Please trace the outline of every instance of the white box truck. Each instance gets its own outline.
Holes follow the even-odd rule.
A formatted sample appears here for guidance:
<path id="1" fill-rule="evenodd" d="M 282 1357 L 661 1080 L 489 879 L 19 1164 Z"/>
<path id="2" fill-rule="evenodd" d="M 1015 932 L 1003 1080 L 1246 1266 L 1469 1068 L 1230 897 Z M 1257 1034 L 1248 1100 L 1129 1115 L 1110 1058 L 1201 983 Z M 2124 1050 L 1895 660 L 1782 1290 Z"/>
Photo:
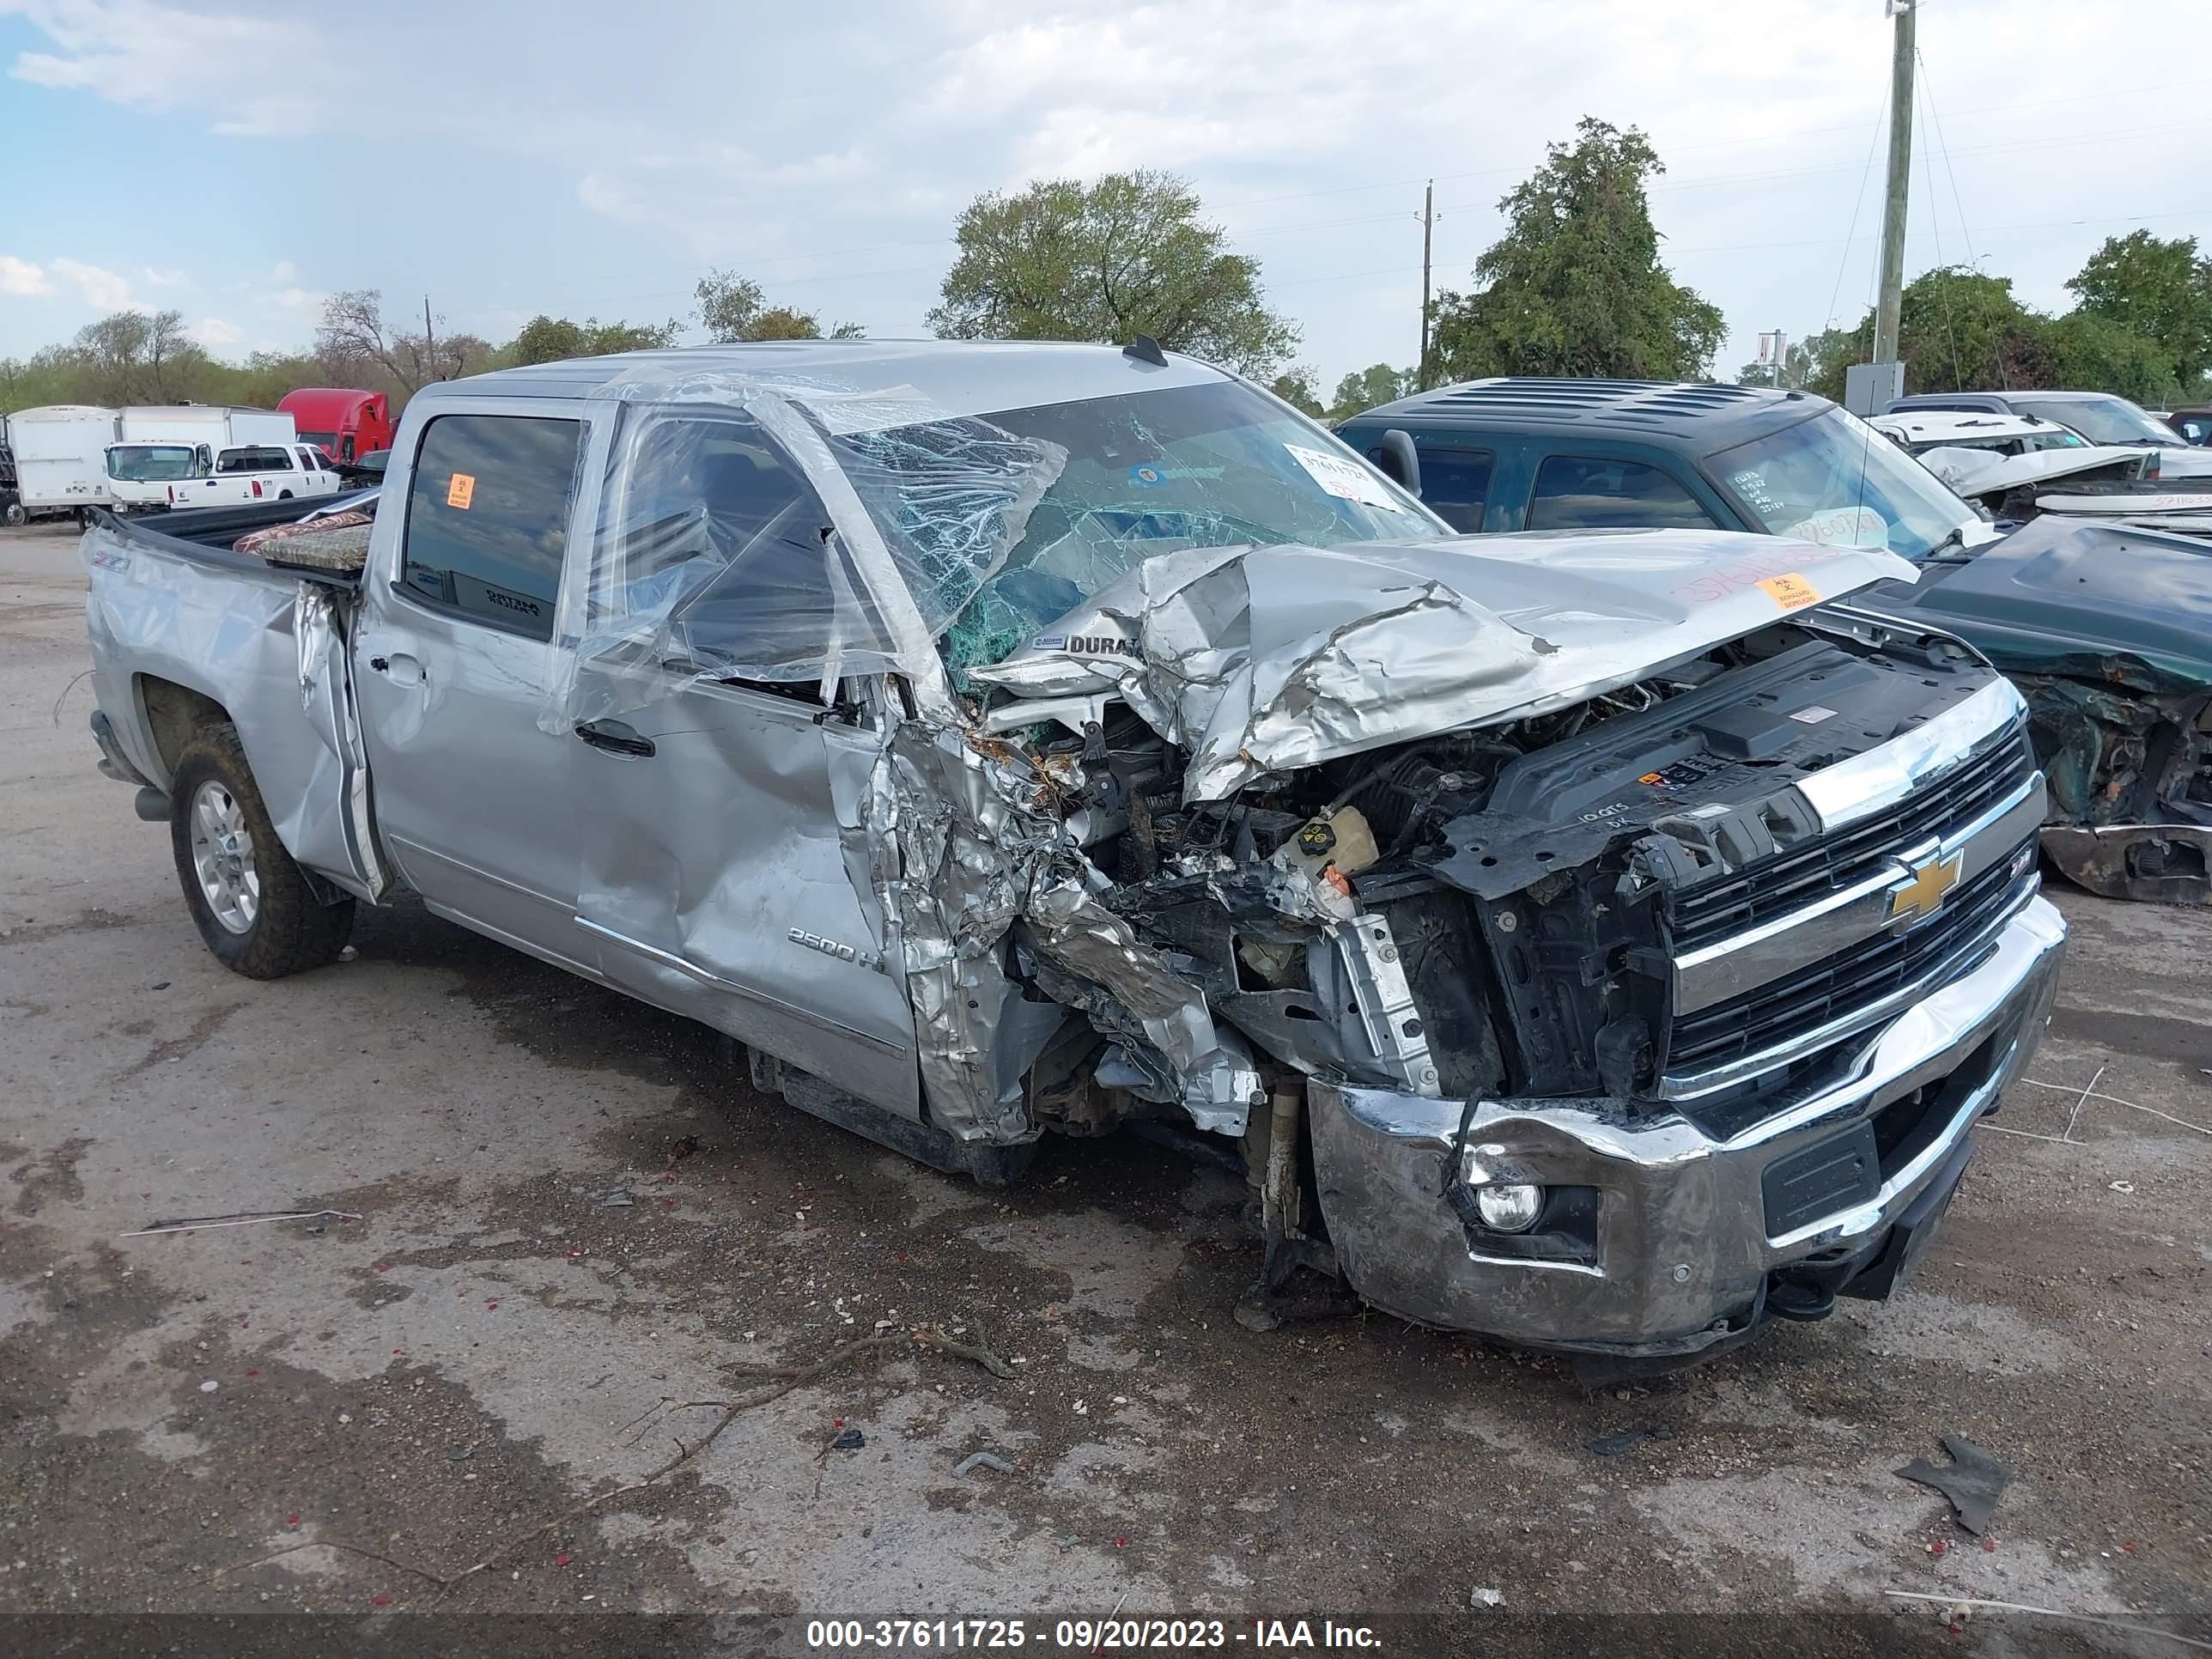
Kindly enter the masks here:
<path id="1" fill-rule="evenodd" d="M 173 486 L 210 477 L 216 469 L 216 457 L 225 451 L 245 446 L 289 447 L 295 440 L 295 422 L 289 414 L 234 406 L 175 404 L 124 407 L 119 412 L 118 441 L 107 446 L 105 455 L 106 484 L 115 511 L 125 513 L 166 509 L 172 501 Z"/>
<path id="2" fill-rule="evenodd" d="M 118 437 L 119 413 L 114 408 L 80 405 L 52 405 L 16 411 L 8 420 L 19 474 L 21 504 L 29 519 L 50 518 L 110 505 L 104 451 Z"/>

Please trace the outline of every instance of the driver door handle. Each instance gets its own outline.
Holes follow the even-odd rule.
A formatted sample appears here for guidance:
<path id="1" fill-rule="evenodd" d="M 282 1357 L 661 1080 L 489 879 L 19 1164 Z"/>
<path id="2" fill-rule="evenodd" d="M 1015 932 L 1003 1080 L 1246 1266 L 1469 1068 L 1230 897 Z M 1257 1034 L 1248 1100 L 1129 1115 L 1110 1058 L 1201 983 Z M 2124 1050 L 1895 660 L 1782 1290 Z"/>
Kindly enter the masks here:
<path id="1" fill-rule="evenodd" d="M 617 720 L 597 720 L 578 724 L 574 728 L 575 734 L 589 745 L 606 752 L 636 757 L 652 757 L 656 752 L 656 746 L 652 740 L 639 734 L 629 726 Z"/>

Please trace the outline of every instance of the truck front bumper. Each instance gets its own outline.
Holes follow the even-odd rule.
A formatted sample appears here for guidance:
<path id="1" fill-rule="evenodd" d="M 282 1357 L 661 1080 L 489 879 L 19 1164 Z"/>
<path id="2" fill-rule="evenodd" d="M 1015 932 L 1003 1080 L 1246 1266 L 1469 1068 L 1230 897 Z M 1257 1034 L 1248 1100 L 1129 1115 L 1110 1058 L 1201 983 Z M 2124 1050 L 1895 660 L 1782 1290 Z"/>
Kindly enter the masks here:
<path id="1" fill-rule="evenodd" d="M 2037 897 L 2005 923 L 1979 964 L 1838 1054 L 1828 1071 L 1753 1101 L 1716 1107 L 1589 1100 L 1464 1103 L 1310 1080 L 1314 1159 L 1322 1207 L 1340 1263 L 1364 1300 L 1412 1320 L 1540 1346 L 1636 1359 L 1691 1357 L 1743 1338 L 1772 1314 L 1816 1318 L 1841 1294 L 1885 1295 L 1926 1241 L 1972 1150 L 1971 1129 L 2025 1066 L 2050 1015 L 2067 927 L 2055 907 Z M 1532 1231 L 1502 1235 L 1481 1224 L 1468 1180 L 1530 1183 L 1546 1188 L 1545 1210 Z"/>

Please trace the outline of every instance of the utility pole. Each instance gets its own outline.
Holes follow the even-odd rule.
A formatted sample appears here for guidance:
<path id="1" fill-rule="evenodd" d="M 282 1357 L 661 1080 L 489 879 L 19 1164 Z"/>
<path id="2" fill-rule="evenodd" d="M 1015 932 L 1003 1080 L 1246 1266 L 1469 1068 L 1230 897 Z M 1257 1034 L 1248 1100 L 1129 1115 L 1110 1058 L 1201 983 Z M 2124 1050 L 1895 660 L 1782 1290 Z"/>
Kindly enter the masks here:
<path id="1" fill-rule="evenodd" d="M 424 310 L 426 347 L 426 368 L 431 378 L 441 380 L 445 378 L 439 369 L 436 355 L 429 296 L 426 293 L 424 300 Z"/>
<path id="2" fill-rule="evenodd" d="M 1898 361 L 1905 244 L 1908 216 L 1908 179 L 1911 163 L 1917 0 L 1887 0 L 1894 24 L 1893 82 L 1890 100 L 1886 204 L 1882 234 L 1880 281 L 1872 359 L 1877 366 Z"/>
<path id="3" fill-rule="evenodd" d="M 1425 203 L 1422 217 L 1424 226 L 1420 346 L 1417 371 L 1417 391 L 1427 391 L 1430 382 L 1431 307 L 1433 210 L 1433 181 L 1430 179 L 1425 191 Z"/>

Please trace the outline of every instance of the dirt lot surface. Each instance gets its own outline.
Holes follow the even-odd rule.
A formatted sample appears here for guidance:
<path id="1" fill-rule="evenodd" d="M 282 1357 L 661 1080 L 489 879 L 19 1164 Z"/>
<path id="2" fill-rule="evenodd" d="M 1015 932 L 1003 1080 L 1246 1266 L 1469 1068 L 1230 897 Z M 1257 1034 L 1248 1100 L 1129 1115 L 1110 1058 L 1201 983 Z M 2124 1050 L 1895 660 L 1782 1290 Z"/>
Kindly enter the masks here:
<path id="1" fill-rule="evenodd" d="M 355 960 L 276 984 L 233 977 L 202 949 L 179 896 L 166 830 L 133 818 L 130 790 L 96 774 L 75 536 L 33 530 L 0 543 L 0 1613 L 701 1612 L 784 1614 L 1158 1613 L 1426 1614 L 1439 1652 L 1533 1614 L 1797 1613 L 1796 1649 L 2187 1652 L 2160 1638 L 1977 1610 L 1962 1627 L 1894 1589 L 2062 1608 L 2212 1638 L 2212 917 L 2057 894 L 2075 931 L 2059 1012 L 2026 1085 L 2009 1095 L 1916 1283 L 1887 1305 L 1856 1304 L 1663 1383 L 1586 1395 L 1561 1364 L 1370 1316 L 1250 1334 L 1229 1316 L 1257 1261 L 1238 1223 L 1242 1183 L 1138 1141 L 1047 1145 L 1025 1186 L 999 1194 L 921 1169 L 753 1094 L 713 1036 L 407 908 L 362 915 Z M 1011 1360 L 1011 1380 L 900 1339 L 733 1419 L 713 1446 L 667 1479 L 538 1531 L 592 1493 L 644 1477 L 760 1381 L 730 1366 L 811 1364 L 848 1341 L 933 1322 Z M 1892 1473 L 1951 1434 L 1986 1446 L 2014 1472 L 1987 1547 L 1954 1526 L 1941 1497 Z M 154 1218 L 305 1206 L 361 1212 L 317 1234 L 295 1222 L 124 1238 Z M 1614 1455 L 1589 1443 L 1633 1428 L 1662 1431 Z M 954 1473 L 977 1449 L 1007 1466 Z"/>

